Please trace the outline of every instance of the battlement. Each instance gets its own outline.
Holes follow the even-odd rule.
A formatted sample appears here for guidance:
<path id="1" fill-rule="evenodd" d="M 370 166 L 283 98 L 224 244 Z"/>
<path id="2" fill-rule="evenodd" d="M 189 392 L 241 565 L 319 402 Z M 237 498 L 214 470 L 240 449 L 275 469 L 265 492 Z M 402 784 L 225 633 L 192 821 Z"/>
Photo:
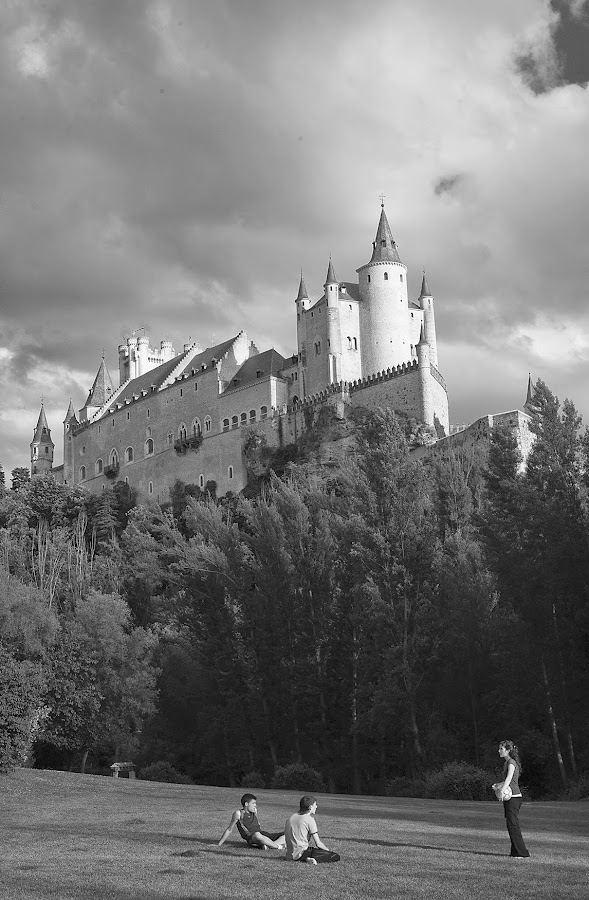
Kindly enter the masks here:
<path id="1" fill-rule="evenodd" d="M 400 364 L 397 366 L 365 377 L 356 381 L 351 382 L 349 387 L 350 393 L 367 388 L 375 384 L 384 382 L 404 376 L 417 370 L 419 366 L 417 359 L 410 362 Z"/>

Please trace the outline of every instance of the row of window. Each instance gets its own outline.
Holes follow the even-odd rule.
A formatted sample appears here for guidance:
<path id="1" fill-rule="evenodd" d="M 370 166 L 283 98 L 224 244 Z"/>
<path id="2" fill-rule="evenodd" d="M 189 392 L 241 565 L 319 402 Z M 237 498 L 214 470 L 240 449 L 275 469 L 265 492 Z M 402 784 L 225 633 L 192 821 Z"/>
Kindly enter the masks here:
<path id="1" fill-rule="evenodd" d="M 241 412 L 240 416 L 235 415 L 230 418 L 225 418 L 222 423 L 223 431 L 227 431 L 231 429 L 235 429 L 257 421 L 257 413 L 255 409 L 251 409 L 249 412 L 249 421 L 247 412 Z M 267 406 L 262 406 L 260 410 L 260 420 L 265 420 L 268 415 L 268 410 Z"/>
<path id="2" fill-rule="evenodd" d="M 248 424 L 248 413 L 242 412 L 240 416 L 235 415 L 230 419 L 226 417 L 223 421 L 223 431 L 228 431 Z M 191 423 L 190 435 L 196 437 L 202 436 L 203 432 L 200 420 L 196 416 Z M 144 457 L 148 457 L 154 454 L 154 440 L 149 436 L 144 443 Z M 183 421 L 178 428 L 177 434 L 180 441 L 187 440 L 189 433 L 187 425 Z M 113 448 L 110 453 L 108 465 L 114 467 L 119 466 L 119 458 L 117 450 Z M 125 448 L 124 457 L 125 464 L 132 463 L 135 459 L 133 446 Z M 104 473 L 104 462 L 100 457 L 94 464 L 94 475 L 100 475 Z M 204 418 L 204 433 L 210 433 L 212 428 L 212 421 L 209 415 Z M 87 467 L 83 464 L 79 469 L 79 481 L 87 479 Z M 266 419 L 268 415 L 268 407 L 263 405 L 260 410 L 260 420 Z M 257 422 L 257 412 L 254 408 L 249 413 L 249 423 Z M 167 444 L 171 447 L 174 443 L 174 433 L 170 432 L 167 436 Z M 233 478 L 233 470 L 230 466 L 231 472 L 228 477 Z M 151 429 L 147 428 L 147 433 L 151 435 Z M 85 452 L 85 446 L 81 452 Z"/>
<path id="3" fill-rule="evenodd" d="M 389 274 L 386 270 L 384 273 L 384 281 L 389 280 Z M 371 274 L 368 274 L 367 278 L 368 282 L 371 282 Z M 403 274 L 400 274 L 400 281 L 403 282 Z"/>

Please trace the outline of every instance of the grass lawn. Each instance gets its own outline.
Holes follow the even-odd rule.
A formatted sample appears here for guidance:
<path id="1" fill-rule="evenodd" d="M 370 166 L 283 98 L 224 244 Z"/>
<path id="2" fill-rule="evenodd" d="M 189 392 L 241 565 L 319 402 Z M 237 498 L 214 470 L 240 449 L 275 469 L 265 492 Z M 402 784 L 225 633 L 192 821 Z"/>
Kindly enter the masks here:
<path id="1" fill-rule="evenodd" d="M 4 900 L 128 900 L 154 900 L 158 898 L 289 900 L 304 894 L 320 900 L 365 900 L 394 897 L 478 900 L 589 898 L 589 803 L 526 803 L 521 812 L 522 831 L 533 858 L 527 860 L 509 859 L 509 843 L 500 804 L 320 795 L 317 819 L 321 839 L 342 855 L 341 863 L 321 866 L 287 863 L 282 852 L 251 850 L 235 835 L 221 849 L 216 846 L 242 791 L 223 788 L 172 785 L 49 771 L 21 770 L 0 779 L 0 897 Z M 289 814 L 298 808 L 299 793 L 256 790 L 262 826 L 268 830 L 279 829 Z"/>

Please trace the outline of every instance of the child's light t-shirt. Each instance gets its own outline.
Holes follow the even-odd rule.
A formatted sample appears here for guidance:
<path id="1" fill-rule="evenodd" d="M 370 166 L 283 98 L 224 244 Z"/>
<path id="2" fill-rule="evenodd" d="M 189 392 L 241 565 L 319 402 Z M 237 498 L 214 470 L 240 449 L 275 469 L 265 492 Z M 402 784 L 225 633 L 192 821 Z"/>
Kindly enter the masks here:
<path id="1" fill-rule="evenodd" d="M 286 855 L 286 859 L 295 861 L 299 859 L 303 852 L 308 849 L 311 837 L 317 833 L 317 827 L 313 816 L 309 813 L 294 813 L 287 821 L 285 825 L 285 837 L 287 849 Z"/>

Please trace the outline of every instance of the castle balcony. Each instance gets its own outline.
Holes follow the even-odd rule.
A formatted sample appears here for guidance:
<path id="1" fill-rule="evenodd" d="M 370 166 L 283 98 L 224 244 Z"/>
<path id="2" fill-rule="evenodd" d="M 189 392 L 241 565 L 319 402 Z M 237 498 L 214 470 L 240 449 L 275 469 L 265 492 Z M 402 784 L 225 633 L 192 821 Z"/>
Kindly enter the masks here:
<path id="1" fill-rule="evenodd" d="M 117 477 L 120 468 L 119 463 L 111 463 L 113 464 L 106 465 L 103 469 L 103 473 L 107 478 L 113 479 Z"/>
<path id="2" fill-rule="evenodd" d="M 189 448 L 190 449 L 197 451 L 201 446 L 203 439 L 202 433 L 197 433 L 199 434 L 187 436 L 186 438 L 177 439 L 174 443 L 174 448 L 177 454 L 185 454 Z"/>

